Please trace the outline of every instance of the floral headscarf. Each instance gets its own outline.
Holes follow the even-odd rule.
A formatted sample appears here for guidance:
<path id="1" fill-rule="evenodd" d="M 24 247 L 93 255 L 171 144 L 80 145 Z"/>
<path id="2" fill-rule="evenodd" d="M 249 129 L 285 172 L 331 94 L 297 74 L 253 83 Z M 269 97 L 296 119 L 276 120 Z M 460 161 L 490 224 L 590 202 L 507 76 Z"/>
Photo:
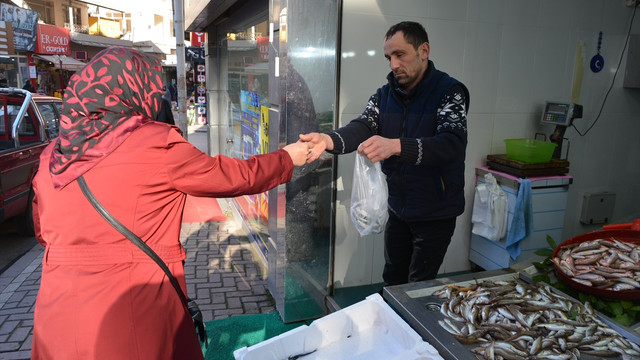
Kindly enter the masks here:
<path id="1" fill-rule="evenodd" d="M 134 130 L 156 118 L 160 110 L 162 93 L 161 64 L 155 59 L 128 48 L 112 47 L 99 52 L 79 73 L 72 75 L 64 94 L 59 137 L 57 138 L 49 166 L 55 188 L 60 189 L 76 179 L 94 166 L 118 147 Z"/>

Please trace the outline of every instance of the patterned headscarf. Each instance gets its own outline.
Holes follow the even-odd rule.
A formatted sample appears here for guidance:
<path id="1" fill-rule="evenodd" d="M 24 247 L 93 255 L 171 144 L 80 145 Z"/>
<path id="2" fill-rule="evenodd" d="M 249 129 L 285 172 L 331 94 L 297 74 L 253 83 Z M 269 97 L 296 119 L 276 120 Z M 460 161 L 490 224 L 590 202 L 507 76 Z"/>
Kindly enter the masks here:
<path id="1" fill-rule="evenodd" d="M 78 73 L 72 75 L 64 94 L 59 137 L 57 138 L 49 166 L 55 188 L 60 189 L 76 179 L 94 166 L 118 147 L 134 130 L 156 118 L 160 110 L 162 93 L 161 64 L 155 59 L 130 49 L 121 47 L 111 47 L 100 52 Z"/>

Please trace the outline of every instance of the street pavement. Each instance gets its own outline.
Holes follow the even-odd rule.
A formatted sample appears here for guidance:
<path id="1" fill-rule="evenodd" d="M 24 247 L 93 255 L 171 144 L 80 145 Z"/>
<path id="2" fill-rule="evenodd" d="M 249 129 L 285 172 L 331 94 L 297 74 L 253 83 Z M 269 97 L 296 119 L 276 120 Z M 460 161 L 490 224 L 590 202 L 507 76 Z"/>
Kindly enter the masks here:
<path id="1" fill-rule="evenodd" d="M 267 290 L 267 281 L 263 278 L 258 265 L 254 260 L 252 246 L 244 231 L 242 226 L 228 199 L 218 199 L 219 205 L 227 218 L 226 222 L 184 223 L 179 237 L 187 252 L 185 271 L 189 296 L 196 299 L 206 321 L 220 319 L 235 315 L 267 313 L 275 311 L 275 305 Z M 42 257 L 45 249 L 38 244 L 19 259 L 0 275 L 0 359 L 5 360 L 13 359 L 22 360 L 30 359 L 33 330 L 33 311 L 40 282 Z M 189 127 L 188 140 L 200 149 L 206 149 L 206 127 Z"/>

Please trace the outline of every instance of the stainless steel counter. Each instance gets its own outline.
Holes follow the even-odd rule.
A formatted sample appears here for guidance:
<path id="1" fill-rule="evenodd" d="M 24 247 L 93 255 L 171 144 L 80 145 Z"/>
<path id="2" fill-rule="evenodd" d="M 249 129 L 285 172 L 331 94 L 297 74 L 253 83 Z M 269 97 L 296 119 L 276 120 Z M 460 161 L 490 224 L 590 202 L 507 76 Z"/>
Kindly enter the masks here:
<path id="1" fill-rule="evenodd" d="M 439 309 L 444 300 L 431 295 L 437 290 L 449 284 L 462 285 L 466 283 L 473 283 L 477 280 L 510 280 L 517 279 L 518 274 L 511 269 L 502 269 L 443 278 L 427 281 L 387 287 L 383 291 L 383 297 L 389 305 L 395 311 L 426 341 L 436 348 L 444 359 L 461 359 L 478 360 L 470 351 L 470 348 L 462 344 L 437 323 L 444 318 Z"/>
<path id="2" fill-rule="evenodd" d="M 515 266 L 515 268 L 494 270 L 441 278 L 433 280 L 388 287 L 383 289 L 383 297 L 389 305 L 395 311 L 426 341 L 436 348 L 444 359 L 463 359 L 476 360 L 477 358 L 470 350 L 475 346 L 462 344 L 448 332 L 439 325 L 438 321 L 444 319 L 444 315 L 440 311 L 440 305 L 445 301 L 431 294 L 447 285 L 455 284 L 461 286 L 472 285 L 476 283 L 489 280 L 496 281 L 509 281 L 519 279 L 528 283 L 532 283 L 531 279 L 532 273 L 536 271 L 533 267 L 525 268 Z M 600 318 L 628 339 L 638 344 L 640 340 L 637 333 L 632 332 L 629 328 L 624 327 L 605 316 L 598 314 Z M 598 357 L 583 355 L 580 359 L 599 359 Z M 551 289 L 557 294 L 570 299 L 572 298 L 556 290 Z"/>

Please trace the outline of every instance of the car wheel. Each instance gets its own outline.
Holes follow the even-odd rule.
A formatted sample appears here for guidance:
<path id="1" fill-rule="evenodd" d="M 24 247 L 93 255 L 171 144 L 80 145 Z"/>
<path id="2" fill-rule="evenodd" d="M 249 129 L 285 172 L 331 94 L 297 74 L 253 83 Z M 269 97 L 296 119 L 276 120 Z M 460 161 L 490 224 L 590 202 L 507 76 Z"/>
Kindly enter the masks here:
<path id="1" fill-rule="evenodd" d="M 35 231 L 33 217 L 33 207 L 32 202 L 34 197 L 34 193 L 33 188 L 31 188 L 29 194 L 28 202 L 27 207 L 24 213 L 20 215 L 16 218 L 17 222 L 17 230 L 20 236 L 35 236 Z"/>

